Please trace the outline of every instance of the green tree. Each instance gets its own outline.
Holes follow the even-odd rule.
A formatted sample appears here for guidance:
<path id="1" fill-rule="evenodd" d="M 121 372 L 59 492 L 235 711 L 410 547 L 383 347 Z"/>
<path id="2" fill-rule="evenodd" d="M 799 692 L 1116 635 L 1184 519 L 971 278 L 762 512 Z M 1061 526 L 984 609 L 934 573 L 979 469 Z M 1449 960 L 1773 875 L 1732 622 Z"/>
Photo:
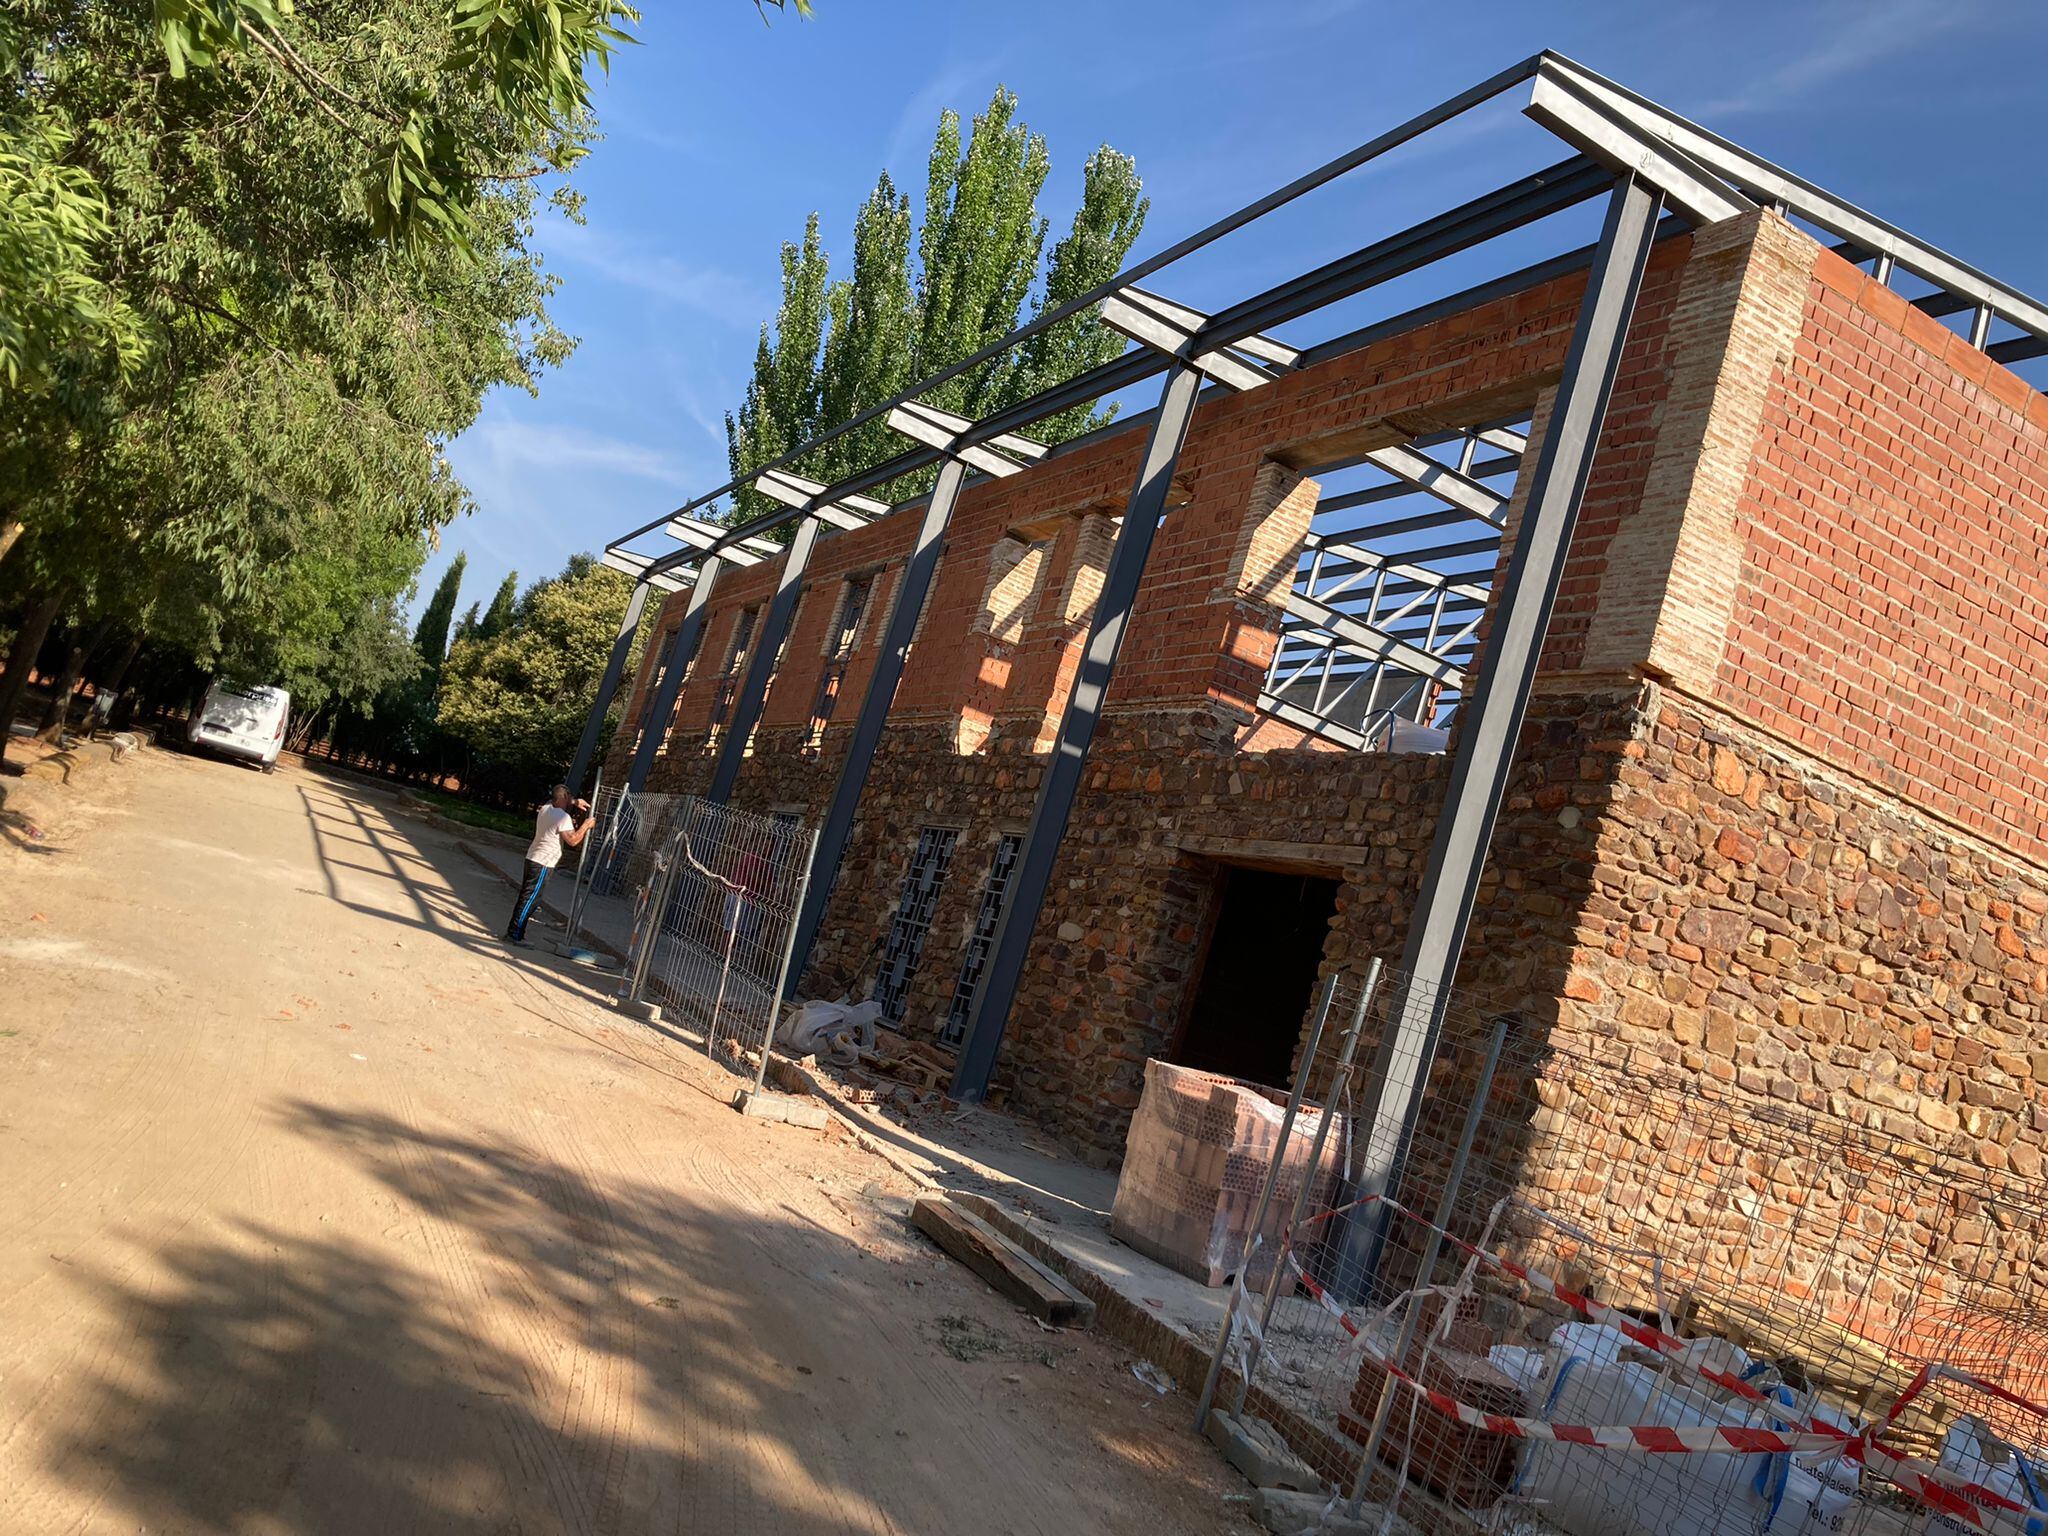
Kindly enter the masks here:
<path id="1" fill-rule="evenodd" d="M 929 160 L 924 223 L 916 238 L 917 272 L 912 278 L 912 211 L 885 171 L 856 217 L 852 274 L 832 281 L 815 213 L 801 242 L 782 249 L 782 295 L 773 327 L 763 326 L 747 395 L 726 419 L 730 465 L 736 478 L 899 391 L 914 380 L 957 363 L 1015 329 L 1035 286 L 1032 314 L 1041 315 L 1100 284 L 1119 270 L 1149 211 L 1132 158 L 1103 146 L 1084 164 L 1081 206 L 1038 281 L 1048 224 L 1036 205 L 1050 168 L 1044 141 L 1016 117 L 1017 97 L 999 88 L 987 111 L 975 118 L 963 148 L 958 114 L 943 113 Z M 930 403 L 971 416 L 983 416 L 1117 356 L 1125 343 L 1090 311 L 1063 320 L 1009 353 L 969 370 L 931 394 Z M 884 461 L 902 449 L 903 442 L 878 421 L 834 440 L 804 460 L 803 471 L 828 482 Z M 1033 428 L 1047 442 L 1063 441 L 1107 419 L 1112 412 L 1082 405 Z M 744 490 L 735 499 L 735 515 L 752 516 L 773 504 Z"/>
<path id="2" fill-rule="evenodd" d="M 11 717 L 37 646 L 59 619 L 112 616 L 139 631 L 140 610 L 119 608 L 178 580 L 192 589 L 161 633 L 190 636 L 202 659 L 245 637 L 261 591 L 301 549 L 291 525 L 312 515 L 362 527 L 365 538 L 330 543 L 364 560 L 374 531 L 397 535 L 417 570 L 427 536 L 470 505 L 440 451 L 499 383 L 530 389 L 572 346 L 545 313 L 553 283 L 533 245 L 545 201 L 575 217 L 578 199 L 562 179 L 592 136 L 588 71 L 603 67 L 635 14 L 616 0 L 364 0 L 294 7 L 281 0 L 13 0 L 0 18 L 0 580 L 0 601 L 23 616 L 0 685 L 0 722 Z M 323 642 L 364 658 L 385 654 L 384 596 L 363 598 L 363 582 L 315 559 L 331 593 L 362 597 L 365 628 L 330 629 Z"/>
<path id="3" fill-rule="evenodd" d="M 466 553 L 458 552 L 443 575 L 422 613 L 412 641 L 423 669 L 431 674 L 437 674 L 447 652 L 450 636 L 450 628 L 466 563 Z"/>
<path id="4" fill-rule="evenodd" d="M 577 554 L 561 574 L 531 589 L 504 631 L 455 643 L 443 668 L 439 715 L 442 728 L 473 752 L 477 780 L 501 794 L 522 797 L 562 775 L 571 757 L 632 589 L 630 580 Z"/>
<path id="5" fill-rule="evenodd" d="M 487 642 L 506 632 L 512 625 L 519 608 L 517 585 L 517 571 L 512 571 L 505 576 L 480 620 L 474 626 L 472 637 L 476 641 Z"/>
<path id="6" fill-rule="evenodd" d="M 81 0 L 29 0 L 9 11 L 14 35 L 37 43 L 13 51 L 5 98 L 68 135 L 67 162 L 91 178 L 111 212 L 95 254 L 148 335 L 147 357 L 124 372 L 119 357 L 78 347 L 54 356 L 45 379 L 10 394 L 0 415 L 0 514 L 24 528 L 1 570 L 26 616 L 0 687 L 0 718 L 10 714 L 40 635 L 59 614 L 99 612 L 121 590 L 189 589 L 171 632 L 191 638 L 206 666 L 295 558 L 350 602 L 364 593 L 341 569 L 391 533 L 410 564 L 395 584 L 381 565 L 371 584 L 382 598 L 403 593 L 425 552 L 423 537 L 469 506 L 439 447 L 472 421 L 485 390 L 504 382 L 527 388 L 570 348 L 544 311 L 551 285 L 530 245 L 541 195 L 528 172 L 545 172 L 588 125 L 563 118 L 511 122 L 474 69 L 448 74 L 454 38 L 417 25 L 417 0 L 374 0 L 293 20 L 291 47 L 308 68 L 382 110 L 430 92 L 436 112 L 463 120 L 504 177 L 466 190 L 467 237 L 443 242 L 386 239 L 359 189 L 363 134 L 270 51 L 230 53 L 179 80 L 165 76 L 162 38 L 134 8 Z M 166 579 L 130 582 L 137 569 Z"/>

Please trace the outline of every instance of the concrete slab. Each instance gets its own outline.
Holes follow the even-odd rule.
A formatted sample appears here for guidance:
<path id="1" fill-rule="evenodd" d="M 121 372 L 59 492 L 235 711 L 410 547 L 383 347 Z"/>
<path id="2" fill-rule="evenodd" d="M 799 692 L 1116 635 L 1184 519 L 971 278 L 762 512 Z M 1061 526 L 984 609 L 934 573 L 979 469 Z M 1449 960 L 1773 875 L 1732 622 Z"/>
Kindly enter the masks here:
<path id="1" fill-rule="evenodd" d="M 742 1089 L 734 1096 L 733 1107 L 748 1117 L 791 1124 L 809 1129 L 824 1129 L 832 1116 L 824 1104 L 816 1100 L 769 1092 L 756 1093 L 751 1089 Z"/>
<path id="2" fill-rule="evenodd" d="M 1269 1489 L 1321 1492 L 1323 1483 L 1289 1447 L 1272 1426 L 1253 1416 L 1242 1419 L 1219 1409 L 1211 1412 L 1206 1425 L 1207 1436 L 1224 1453 L 1226 1460 L 1256 1486 Z"/>

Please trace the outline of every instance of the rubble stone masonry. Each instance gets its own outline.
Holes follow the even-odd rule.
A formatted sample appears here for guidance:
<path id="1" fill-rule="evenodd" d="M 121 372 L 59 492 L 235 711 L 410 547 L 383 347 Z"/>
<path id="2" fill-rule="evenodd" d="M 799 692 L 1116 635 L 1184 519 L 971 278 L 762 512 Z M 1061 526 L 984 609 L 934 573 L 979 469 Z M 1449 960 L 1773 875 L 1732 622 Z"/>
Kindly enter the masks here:
<path id="1" fill-rule="evenodd" d="M 2048 1155 L 2048 612 L 2048 401 L 1768 211 L 1659 244 L 1635 319 L 1461 971 L 1462 987 L 1562 1031 L 1620 1039 L 1768 1103 L 1799 1103 L 2032 1180 Z M 1445 757 L 1335 752 L 1253 712 L 1277 628 L 1278 579 L 1314 505 L 1313 465 L 1429 430 L 1531 410 L 1540 436 L 1584 280 L 1568 277 L 1371 344 L 1247 394 L 1204 399 L 1144 582 L 1087 777 L 1053 876 L 997 1071 L 1013 1102 L 1095 1157 L 1115 1160 L 1150 1056 L 1171 1051 L 1200 973 L 1220 861 L 1326 873 L 1342 882 L 1324 965 L 1353 971 L 1398 950 L 1448 774 Z M 906 1028 L 930 1037 L 944 1027 L 997 840 L 1024 827 L 1088 621 L 1088 603 L 1143 440 L 1137 431 L 1102 435 L 963 495 L 806 984 L 816 996 L 867 987 L 920 825 L 963 830 L 912 988 Z M 829 794 L 915 519 L 899 516 L 823 540 L 735 802 L 818 814 Z M 774 575 L 766 564 L 723 577 L 652 788 L 701 786 L 717 671 L 742 608 L 764 602 Z M 826 630 L 847 576 L 876 574 L 876 618 L 855 650 L 822 748 L 808 748 Z"/>

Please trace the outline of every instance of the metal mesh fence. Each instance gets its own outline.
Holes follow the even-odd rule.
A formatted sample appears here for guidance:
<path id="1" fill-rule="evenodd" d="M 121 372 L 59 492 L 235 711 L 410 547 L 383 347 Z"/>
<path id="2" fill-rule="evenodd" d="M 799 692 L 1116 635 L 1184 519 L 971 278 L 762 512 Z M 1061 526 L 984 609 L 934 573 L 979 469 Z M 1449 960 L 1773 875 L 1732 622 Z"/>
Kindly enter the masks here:
<path id="1" fill-rule="evenodd" d="M 731 1064 L 753 1055 L 756 1088 L 760 1088 L 816 841 L 814 827 L 683 796 L 675 803 L 666 835 L 646 869 L 635 917 L 627 998 L 659 1005 L 666 1016 L 702 1032 L 712 1058 Z"/>
<path id="2" fill-rule="evenodd" d="M 1281 1132 L 1233 1264 L 1237 1280 L 1204 1400 L 1264 1419 L 1291 1445 L 1332 1517 L 1364 1515 L 1385 1529 L 1476 1530 L 1604 1536 L 1641 1532 L 2048 1532 L 2048 1199 L 2024 1181 L 1944 1157 L 1873 1124 L 1804 1111 L 1606 1039 L 1571 1037 L 1451 999 L 1433 1052 L 1418 1048 L 1395 1025 L 1426 999 L 1391 973 L 1331 983 L 1304 1039 L 1296 1085 L 1301 1107 Z"/>
<path id="3" fill-rule="evenodd" d="M 591 831 L 583 845 L 577 867 L 566 941 L 571 945 L 593 933 L 608 942 L 627 925 L 626 911 L 646 886 L 673 822 L 682 797 L 634 792 L 626 787 L 600 785 L 592 798 Z"/>

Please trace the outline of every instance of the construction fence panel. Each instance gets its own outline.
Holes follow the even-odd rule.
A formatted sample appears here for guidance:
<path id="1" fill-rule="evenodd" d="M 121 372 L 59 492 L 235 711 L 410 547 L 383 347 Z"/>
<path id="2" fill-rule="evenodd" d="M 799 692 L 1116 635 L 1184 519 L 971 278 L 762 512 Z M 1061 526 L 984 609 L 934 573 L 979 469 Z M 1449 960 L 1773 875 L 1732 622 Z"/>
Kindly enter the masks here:
<path id="1" fill-rule="evenodd" d="M 625 787 L 601 785 L 592 797 L 588 835 L 580 847 L 568 927 L 569 944 L 593 937 L 614 948 L 630 926 L 630 915 L 655 866 L 682 797 L 663 794 L 637 793 Z"/>
<path id="2" fill-rule="evenodd" d="M 1949 1158 L 1881 1123 L 1860 1123 L 1761 1096 L 1695 1053 L 1684 1061 L 1457 1000 L 1421 1068 L 1422 1093 L 1405 1124 L 1359 1124 L 1393 1068 L 1386 1044 L 1409 982 L 1391 971 L 1332 982 L 1297 1066 L 1299 1109 L 1275 1141 L 1262 1188 L 1270 1209 L 1246 1215 L 1205 1406 L 1265 1420 L 1291 1446 L 1330 1517 L 1363 1518 L 1382 1529 L 1515 1531 L 1525 1536 L 1727 1532 L 2048 1533 L 2048 1196 L 2018 1176 Z M 1360 1195 L 1368 1168 L 1392 1164 L 1384 1195 Z"/>
<path id="3" fill-rule="evenodd" d="M 730 1066 L 747 1060 L 758 1088 L 786 983 L 797 916 L 811 871 L 817 830 L 791 818 L 739 810 L 692 796 L 678 800 L 659 852 L 645 874 L 645 909 L 636 928 L 631 986 L 634 999 L 659 1005 L 665 1017 L 702 1033 L 709 1054 Z"/>

